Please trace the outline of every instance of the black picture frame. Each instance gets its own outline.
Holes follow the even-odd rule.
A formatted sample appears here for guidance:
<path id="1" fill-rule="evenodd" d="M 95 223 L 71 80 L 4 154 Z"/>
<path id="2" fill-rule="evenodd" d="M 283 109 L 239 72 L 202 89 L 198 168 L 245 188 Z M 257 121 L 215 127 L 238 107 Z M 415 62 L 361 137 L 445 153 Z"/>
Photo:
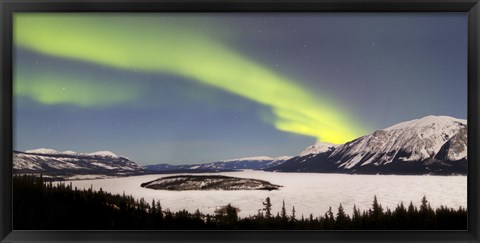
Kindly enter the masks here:
<path id="1" fill-rule="evenodd" d="M 300 242 L 304 241 L 341 242 L 353 241 L 362 242 L 378 241 L 383 242 L 479 242 L 479 178 L 480 174 L 479 159 L 479 121 L 478 117 L 480 113 L 479 78 L 480 5 L 479 0 L 313 0 L 152 0 L 89 0 L 85 1 L 49 0 L 1 0 L 0 5 L 1 15 L 0 40 L 2 57 L 0 66 L 1 86 L 0 124 L 1 128 L 0 149 L 0 184 L 1 188 L 0 199 L 0 242 L 34 242 L 38 241 L 51 242 L 59 241 L 112 242 L 127 241 L 136 242 L 169 241 L 216 242 L 220 241 L 231 242 Z M 212 231 L 12 231 L 12 222 L 12 117 L 12 17 L 14 12 L 139 12 L 270 12 L 468 12 L 468 142 L 469 146 L 468 155 L 468 231 L 463 231 Z"/>

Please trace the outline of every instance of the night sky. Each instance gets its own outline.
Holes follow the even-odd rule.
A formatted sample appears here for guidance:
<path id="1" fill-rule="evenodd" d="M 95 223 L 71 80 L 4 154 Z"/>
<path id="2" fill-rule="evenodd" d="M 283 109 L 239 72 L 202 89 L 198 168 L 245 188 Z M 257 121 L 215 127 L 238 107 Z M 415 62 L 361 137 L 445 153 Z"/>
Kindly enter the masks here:
<path id="1" fill-rule="evenodd" d="M 127 14 L 46 14 L 16 13 L 14 19 L 14 149 L 21 151 L 38 148 L 87 152 L 106 150 L 128 157 L 140 164 L 165 163 L 179 164 L 215 161 L 242 157 L 295 155 L 316 141 L 342 143 L 397 123 L 430 115 L 444 115 L 467 119 L 467 15 L 463 13 L 391 13 L 385 14 L 331 13 L 303 14 L 281 13 L 275 14 L 257 13 L 201 14 L 197 13 Z"/>

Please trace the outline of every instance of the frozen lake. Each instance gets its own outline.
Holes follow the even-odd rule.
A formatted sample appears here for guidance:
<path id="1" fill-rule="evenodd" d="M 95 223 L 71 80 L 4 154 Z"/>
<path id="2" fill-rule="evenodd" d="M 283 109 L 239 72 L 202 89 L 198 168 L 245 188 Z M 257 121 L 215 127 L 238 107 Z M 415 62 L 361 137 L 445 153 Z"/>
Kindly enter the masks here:
<path id="1" fill-rule="evenodd" d="M 148 175 L 108 179 L 72 181 L 73 186 L 79 188 L 88 188 L 92 185 L 95 190 L 101 189 L 110 193 L 131 195 L 138 199 L 142 197 L 149 203 L 154 199 L 160 201 L 164 210 L 168 208 L 172 211 L 186 209 L 191 212 L 197 209 L 204 213 L 213 213 L 216 206 L 224 205 L 231 203 L 241 209 L 239 215 L 242 217 L 256 214 L 259 209 L 263 208 L 262 203 L 266 197 L 270 197 L 274 214 L 281 210 L 282 200 L 286 200 L 287 214 L 291 214 L 292 206 L 295 206 L 297 218 L 304 214 L 307 218 L 311 212 L 315 217 L 322 215 L 332 206 L 333 213 L 337 212 L 338 206 L 341 202 L 347 213 L 351 214 L 354 204 L 363 211 L 370 208 L 375 194 L 383 207 L 395 208 L 402 200 L 407 207 L 411 200 L 417 207 L 424 195 L 434 208 L 443 205 L 456 208 L 460 206 L 467 207 L 467 176 L 403 176 L 381 175 L 356 175 L 309 173 L 287 173 L 256 171 L 244 171 L 241 172 L 207 173 L 201 175 L 214 174 L 265 180 L 271 183 L 284 186 L 279 190 L 275 191 L 164 191 L 142 188 L 139 184 L 174 174 Z"/>

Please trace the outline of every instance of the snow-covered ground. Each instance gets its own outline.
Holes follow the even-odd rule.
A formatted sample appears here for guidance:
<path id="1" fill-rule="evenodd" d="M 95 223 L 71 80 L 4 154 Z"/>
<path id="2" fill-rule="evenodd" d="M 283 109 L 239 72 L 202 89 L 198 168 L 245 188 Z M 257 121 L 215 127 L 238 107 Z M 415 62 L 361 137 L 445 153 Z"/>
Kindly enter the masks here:
<path id="1" fill-rule="evenodd" d="M 368 175 L 325 174 L 315 173 L 287 173 L 256 171 L 209 173 L 231 176 L 265 180 L 283 187 L 275 191 L 165 191 L 142 188 L 139 184 L 174 174 L 150 175 L 105 179 L 72 181 L 73 186 L 80 188 L 90 188 L 91 184 L 97 191 L 100 187 L 105 191 L 113 193 L 131 195 L 137 198 L 144 197 L 149 204 L 153 199 L 160 200 L 163 208 L 175 211 L 186 209 L 193 213 L 197 208 L 202 212 L 212 214 L 216 206 L 225 205 L 229 203 L 240 208 L 240 217 L 254 215 L 263 207 L 262 202 L 267 197 L 271 198 L 273 213 L 279 212 L 284 199 L 289 215 L 293 205 L 295 207 L 297 218 L 304 214 L 307 218 L 311 212 L 315 216 L 323 215 L 331 205 L 335 214 L 341 202 L 346 212 L 351 214 L 354 204 L 362 210 L 370 208 L 375 194 L 383 207 L 395 208 L 402 200 L 407 207 L 411 200 L 417 207 L 424 194 L 433 207 L 444 205 L 456 208 L 460 206 L 467 207 L 467 176 L 412 176 Z"/>

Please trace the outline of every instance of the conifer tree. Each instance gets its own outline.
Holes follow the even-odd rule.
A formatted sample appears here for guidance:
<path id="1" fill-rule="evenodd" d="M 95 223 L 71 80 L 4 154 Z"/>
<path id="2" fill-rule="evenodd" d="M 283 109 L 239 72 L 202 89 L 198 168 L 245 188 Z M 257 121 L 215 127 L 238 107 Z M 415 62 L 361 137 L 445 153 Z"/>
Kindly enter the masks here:
<path id="1" fill-rule="evenodd" d="M 220 207 L 219 208 L 215 210 L 215 218 L 220 226 L 226 226 L 226 228 L 230 228 L 235 225 L 238 219 L 238 213 L 240 210 L 230 204 L 228 204 L 228 205 Z"/>
<path id="2" fill-rule="evenodd" d="M 393 214 L 395 218 L 395 223 L 398 227 L 400 229 L 407 229 L 407 228 L 409 224 L 408 219 L 407 210 L 404 205 L 402 201 L 397 207 L 393 213 Z"/>
<path id="3" fill-rule="evenodd" d="M 408 213 L 411 214 L 415 214 L 417 210 L 415 206 L 414 206 L 412 201 L 411 201 L 408 208 Z"/>
<path id="4" fill-rule="evenodd" d="M 156 203 L 156 209 L 158 214 L 161 218 L 163 217 L 162 208 L 160 201 L 159 199 Z"/>
<path id="5" fill-rule="evenodd" d="M 264 207 L 265 206 L 263 210 L 265 211 L 265 216 L 267 219 L 271 218 L 272 214 L 271 213 L 271 209 L 272 205 L 269 197 L 267 197 L 265 202 L 263 202 Z"/>
<path id="6" fill-rule="evenodd" d="M 354 203 L 352 218 L 352 225 L 353 229 L 360 229 L 361 227 L 361 222 L 362 216 L 359 209 L 357 208 L 355 204 Z"/>
<path id="7" fill-rule="evenodd" d="M 345 229 L 347 228 L 349 223 L 349 219 L 348 215 L 346 215 L 342 205 L 341 202 L 338 209 L 338 212 L 335 219 L 336 223 L 336 228 L 339 229 Z"/>
<path id="8" fill-rule="evenodd" d="M 360 218 L 361 216 L 360 210 L 357 209 L 355 204 L 354 203 L 353 211 L 352 220 L 356 220 Z"/>
<path id="9" fill-rule="evenodd" d="M 264 216 L 263 210 L 262 209 L 258 209 L 257 214 L 257 216 L 255 217 L 259 218 L 263 218 Z"/>
<path id="10" fill-rule="evenodd" d="M 332 209 L 330 206 L 329 209 L 327 212 L 327 216 L 329 220 L 334 220 L 333 211 L 332 213 Z"/>
<path id="11" fill-rule="evenodd" d="M 295 221 L 296 213 L 295 207 L 293 205 L 292 210 L 291 221 L 294 222 Z"/>
<path id="12" fill-rule="evenodd" d="M 430 227 L 430 225 L 434 224 L 435 218 L 435 213 L 433 209 L 431 207 L 429 202 L 427 201 L 426 196 L 423 196 L 422 201 L 421 199 L 421 204 L 419 212 L 420 216 L 421 224 L 420 222 L 421 226 L 422 229 L 426 229 Z"/>
<path id="13" fill-rule="evenodd" d="M 152 204 L 151 211 L 150 212 L 154 214 L 158 213 L 156 212 L 156 208 L 155 199 L 152 199 Z"/>
<path id="14" fill-rule="evenodd" d="M 428 204 L 427 204 L 428 202 L 425 195 L 422 198 L 421 202 L 420 211 L 420 212 L 424 213 L 428 211 Z"/>
<path id="15" fill-rule="evenodd" d="M 383 227 L 384 226 L 382 220 L 383 213 L 383 209 L 381 205 L 378 203 L 376 195 L 374 196 L 374 200 L 372 204 L 372 209 L 369 210 L 369 216 L 370 222 L 369 224 L 371 225 L 372 229 L 379 229 L 379 227 Z"/>
<path id="16" fill-rule="evenodd" d="M 285 201 L 283 200 L 281 212 L 281 217 L 283 220 L 287 220 L 287 216 L 285 204 Z"/>
<path id="17" fill-rule="evenodd" d="M 201 220 L 201 215 L 202 217 L 200 210 L 198 209 L 197 208 L 194 214 L 194 218 L 198 220 Z"/>
<path id="18" fill-rule="evenodd" d="M 372 207 L 371 214 L 375 217 L 379 217 L 383 214 L 383 210 L 382 206 L 378 203 L 376 195 L 374 197 L 374 201 L 372 205 Z"/>

